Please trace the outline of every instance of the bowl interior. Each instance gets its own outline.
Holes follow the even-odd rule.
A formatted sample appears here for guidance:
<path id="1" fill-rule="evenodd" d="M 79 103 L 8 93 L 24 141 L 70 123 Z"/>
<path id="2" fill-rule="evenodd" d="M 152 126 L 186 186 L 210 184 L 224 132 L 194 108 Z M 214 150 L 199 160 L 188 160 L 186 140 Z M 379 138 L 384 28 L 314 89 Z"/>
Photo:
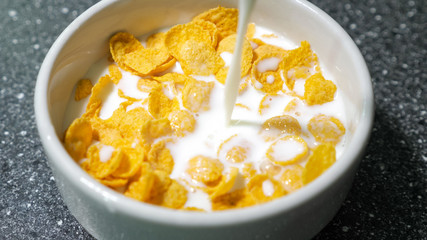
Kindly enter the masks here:
<path id="1" fill-rule="evenodd" d="M 197 1 L 189 0 L 173 1 L 167 0 L 139 1 L 125 0 L 123 1 L 104 1 L 96 5 L 82 15 L 62 34 L 49 53 L 46 62 L 42 68 L 43 74 L 39 75 L 44 78 L 45 86 L 38 82 L 39 88 L 46 87 L 47 115 L 46 120 L 52 124 L 55 133 L 49 136 L 58 144 L 63 135 L 63 123 L 67 104 L 70 98 L 74 85 L 86 73 L 93 63 L 106 55 L 108 51 L 108 39 L 117 31 L 127 31 L 137 36 L 162 28 L 189 21 L 192 17 L 205 10 L 220 5 L 227 7 L 237 7 L 237 1 L 228 0 L 218 1 L 211 0 Z M 360 144 L 364 145 L 367 138 L 372 118 L 372 91 L 369 74 L 365 64 L 357 48 L 345 32 L 330 18 L 309 3 L 297 1 L 270 0 L 266 5 L 264 1 L 258 1 L 250 20 L 258 25 L 267 27 L 298 44 L 303 40 L 307 40 L 318 55 L 322 64 L 334 78 L 346 97 L 348 126 L 350 132 L 347 145 Z M 333 175 L 342 174 L 349 165 L 348 161 L 356 161 L 356 156 L 363 147 L 347 147 L 342 156 L 342 161 L 338 161 L 327 173 L 321 176 L 325 180 L 318 183 L 314 182 L 318 186 L 300 190 L 293 199 L 308 197 L 307 193 L 315 188 L 319 191 L 328 184 L 335 179 Z M 51 161 L 72 162 L 71 158 L 57 158 Z M 46 107 L 41 105 L 36 100 L 36 110 Z"/>

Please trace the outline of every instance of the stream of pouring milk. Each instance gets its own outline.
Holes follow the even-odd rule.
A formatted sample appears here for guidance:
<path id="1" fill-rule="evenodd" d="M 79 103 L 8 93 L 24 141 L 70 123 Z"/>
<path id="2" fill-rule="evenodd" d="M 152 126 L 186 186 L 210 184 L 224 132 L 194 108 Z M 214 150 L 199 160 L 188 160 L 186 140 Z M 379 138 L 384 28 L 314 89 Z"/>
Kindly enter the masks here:
<path id="1" fill-rule="evenodd" d="M 225 114 L 225 123 L 227 127 L 230 122 L 232 113 L 234 108 L 237 96 L 239 85 L 241 78 L 241 58 L 243 45 L 243 41 L 245 36 L 248 24 L 249 16 L 252 11 L 255 0 L 239 0 L 239 13 L 237 35 L 234 51 L 232 58 L 230 67 L 227 75 L 224 94 Z"/>

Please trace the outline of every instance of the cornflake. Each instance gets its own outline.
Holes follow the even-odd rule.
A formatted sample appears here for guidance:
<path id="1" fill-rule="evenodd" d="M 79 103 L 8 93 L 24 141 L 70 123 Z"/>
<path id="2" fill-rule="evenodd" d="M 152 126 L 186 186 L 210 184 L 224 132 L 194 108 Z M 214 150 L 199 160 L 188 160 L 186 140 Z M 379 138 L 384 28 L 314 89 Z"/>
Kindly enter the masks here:
<path id="1" fill-rule="evenodd" d="M 333 101 L 336 90 L 337 89 L 335 85 L 332 81 L 324 79 L 321 73 L 317 73 L 308 78 L 304 85 L 305 89 L 304 98 L 308 105 L 314 105 L 323 104 L 328 102 Z"/>
<path id="2" fill-rule="evenodd" d="M 288 135 L 277 140 L 269 147 L 266 153 L 268 159 L 277 164 L 285 166 L 297 163 L 303 160 L 306 155 L 307 155 L 308 151 L 308 147 L 306 142 L 301 137 L 294 135 Z"/>
<path id="3" fill-rule="evenodd" d="M 182 137 L 189 133 L 193 132 L 195 127 L 196 121 L 193 115 L 189 112 L 185 110 L 179 110 L 170 113 L 169 116 L 170 125 L 172 129 L 177 136 Z"/>
<path id="4" fill-rule="evenodd" d="M 122 77 L 122 74 L 118 66 L 114 64 L 111 64 L 108 68 L 109 70 L 109 74 L 111 78 L 115 85 L 116 83 L 116 86 L 121 79 Z"/>
<path id="5" fill-rule="evenodd" d="M 193 180 L 200 182 L 208 186 L 214 186 L 218 184 L 222 177 L 222 172 L 224 168 L 223 164 L 217 159 L 212 158 L 199 155 L 189 160 L 189 166 L 186 172 L 190 175 Z"/>
<path id="6" fill-rule="evenodd" d="M 213 87 L 214 87 L 214 83 L 212 82 L 197 81 L 197 80 L 192 79 L 186 82 L 184 88 L 182 92 L 182 102 L 184 107 L 193 112 L 205 111 L 209 109 L 209 101 L 210 93 Z"/>
<path id="7" fill-rule="evenodd" d="M 211 22 L 215 24 L 218 30 L 218 37 L 220 41 L 231 34 L 236 33 L 238 20 L 238 9 L 225 8 L 220 6 L 219 7 L 207 11 L 195 17 L 193 20 L 203 20 Z"/>
<path id="8" fill-rule="evenodd" d="M 317 141 L 325 143 L 329 142 L 335 144 L 339 142 L 341 138 L 345 133 L 345 129 L 343 125 L 337 118 L 320 114 L 314 117 L 309 121 L 308 125 L 308 129 L 313 136 L 314 136 Z"/>
<path id="9" fill-rule="evenodd" d="M 253 53 L 252 48 L 248 40 L 246 38 L 243 43 L 243 46 L 241 62 L 241 76 L 242 78 L 248 74 L 250 69 L 252 65 Z M 221 41 L 218 46 L 217 52 L 220 54 L 225 52 L 232 53 L 234 52 L 235 45 L 236 39 L 237 34 L 233 34 L 228 36 Z M 220 69 L 217 73 L 216 77 L 219 82 L 224 84 L 225 82 L 228 71 L 228 67 Z"/>
<path id="10" fill-rule="evenodd" d="M 267 140 L 272 140 L 276 139 L 281 136 L 287 134 L 300 135 L 302 131 L 299 123 L 297 119 L 289 115 L 282 115 L 280 116 L 276 116 L 268 119 L 262 124 L 260 133 L 261 133 L 263 137 Z"/>
<path id="11" fill-rule="evenodd" d="M 64 143 L 66 149 L 73 159 L 77 161 L 85 157 L 86 152 L 92 141 L 92 128 L 89 120 L 85 118 L 79 118 L 74 120 L 68 129 L 66 133 Z"/>
<path id="12" fill-rule="evenodd" d="M 281 74 L 281 69 L 279 68 L 279 64 L 282 60 L 285 54 L 286 56 L 286 51 L 280 48 L 267 45 L 263 45 L 254 51 L 255 55 L 255 60 L 252 66 L 251 73 L 252 83 L 255 88 L 265 93 L 270 94 L 275 94 L 283 89 L 283 80 Z"/>
<path id="13" fill-rule="evenodd" d="M 310 156 L 302 174 L 302 180 L 304 184 L 308 184 L 319 176 L 331 166 L 335 162 L 336 158 L 336 154 L 335 149 L 332 144 L 328 143 L 327 144 L 323 144 L 316 147 L 313 151 L 312 155 Z"/>
<path id="14" fill-rule="evenodd" d="M 301 70 L 313 68 L 318 69 L 318 62 L 317 55 L 312 52 L 310 45 L 307 41 L 302 41 L 300 47 L 296 49 L 289 51 L 288 53 L 280 63 L 279 67 L 282 72 L 286 80 L 285 82 L 287 86 L 290 90 L 293 90 L 296 79 L 295 77 L 289 77 L 288 72 L 292 71 L 296 71 L 300 73 L 299 78 L 303 78 L 308 77 L 308 72 L 306 71 L 307 74 L 301 74 Z"/>
<path id="15" fill-rule="evenodd" d="M 205 75 L 215 74 L 224 64 L 224 62 L 212 45 L 212 41 L 211 36 L 208 30 L 206 30 L 195 22 L 189 22 L 191 23 L 173 26 L 166 34 L 164 42 L 166 47 L 171 54 L 179 61 L 184 72 L 188 75 L 194 74 L 195 75 Z"/>
<path id="16" fill-rule="evenodd" d="M 75 92 L 75 98 L 74 96 L 75 101 L 78 101 L 90 95 L 93 85 L 89 79 L 81 79 L 77 84 Z"/>
<path id="17" fill-rule="evenodd" d="M 286 191 L 290 193 L 295 191 L 302 187 L 303 187 L 304 184 L 302 180 L 302 176 L 303 174 L 304 168 L 297 164 L 289 168 L 284 170 L 284 171 L 280 178 L 282 184 Z"/>

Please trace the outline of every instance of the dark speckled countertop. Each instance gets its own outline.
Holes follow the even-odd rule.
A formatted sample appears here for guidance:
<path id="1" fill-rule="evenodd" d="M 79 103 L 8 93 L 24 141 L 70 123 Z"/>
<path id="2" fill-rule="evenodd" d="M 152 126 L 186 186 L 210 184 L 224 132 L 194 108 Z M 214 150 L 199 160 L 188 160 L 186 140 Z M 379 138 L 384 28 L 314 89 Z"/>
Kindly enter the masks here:
<path id="1" fill-rule="evenodd" d="M 333 220 L 317 235 L 315 239 L 427 239 L 427 38 L 427 2 L 423 0 L 313 0 L 312 2 L 332 16 L 352 37 L 362 52 L 371 73 L 375 95 L 376 113 L 372 136 L 352 187 L 343 205 Z M 33 105 L 34 89 L 40 65 L 53 42 L 72 20 L 97 1 L 93 0 L 68 1 L 64 0 L 0 0 L 0 7 L 0 239 L 93 239 L 67 210 L 57 189 L 36 130 Z"/>

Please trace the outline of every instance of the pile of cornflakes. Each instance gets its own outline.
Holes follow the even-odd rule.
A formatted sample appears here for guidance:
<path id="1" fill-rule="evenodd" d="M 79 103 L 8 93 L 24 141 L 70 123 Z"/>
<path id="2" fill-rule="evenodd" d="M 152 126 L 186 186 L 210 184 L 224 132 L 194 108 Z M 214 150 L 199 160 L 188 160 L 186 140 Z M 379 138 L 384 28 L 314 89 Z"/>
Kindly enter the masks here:
<path id="1" fill-rule="evenodd" d="M 266 95 L 259 104 L 260 115 L 269 107 L 265 99 L 283 94 L 295 97 L 284 109 L 283 114 L 269 119 L 260 127 L 259 137 L 272 143 L 266 153 L 267 162 L 258 167 L 246 160 L 251 151 L 247 144 L 229 146 L 235 136 L 225 140 L 215 151 L 233 164 L 240 164 L 241 168 L 233 167 L 226 169 L 225 164 L 217 158 L 198 155 L 188 160 L 186 172 L 192 181 L 187 182 L 169 177 L 174 168 L 174 159 L 167 145 L 194 132 L 197 126 L 196 115 L 210 109 L 210 95 L 215 84 L 225 84 L 228 68 L 221 57 L 221 53 L 234 51 L 238 13 L 237 9 L 218 7 L 195 16 L 191 22 L 174 26 L 167 31 L 156 33 L 147 38 L 146 47 L 130 33 L 120 32 L 111 37 L 109 43 L 112 62 L 108 68 L 109 74 L 101 77 L 94 86 L 89 79 L 80 80 L 77 84 L 75 94 L 76 101 L 89 97 L 85 113 L 71 124 L 65 133 L 64 144 L 69 154 L 89 174 L 103 184 L 121 192 L 127 196 L 140 201 L 170 208 L 197 211 L 203 210 L 193 207 L 185 207 L 189 188 L 196 188 L 208 194 L 212 204 L 212 210 L 221 210 L 244 207 L 266 202 L 293 192 L 317 178 L 336 161 L 335 147 L 345 133 L 344 125 L 336 118 L 325 115 L 316 115 L 303 129 L 295 116 L 298 105 L 319 105 L 333 101 L 336 87 L 333 82 L 325 79 L 321 73 L 317 57 L 312 51 L 308 42 L 303 41 L 297 49 L 288 50 L 266 43 L 254 37 L 255 25 L 249 24 L 242 52 L 240 95 L 250 86 Z M 149 93 L 146 99 L 131 98 L 119 90 L 119 96 L 125 100 L 109 119 L 100 119 L 99 114 L 103 105 L 101 94 L 107 84 L 118 84 L 122 78 L 122 70 L 141 77 L 138 83 L 138 91 Z M 280 59 L 277 68 L 259 72 L 258 64 L 272 57 Z M 301 147 L 299 153 L 288 159 L 279 151 L 288 144 Z M 305 95 L 299 96 L 293 90 L 296 81 L 305 81 Z M 195 80 L 194 75 L 201 76 L 215 75 L 217 82 Z M 304 139 L 311 136 L 316 140 L 315 147 L 310 147 Z M 171 72 L 176 63 L 180 63 L 183 73 Z M 143 102 L 141 107 L 126 109 L 137 101 Z M 242 188 L 234 189 L 237 182 L 244 183 Z M 110 148 L 110 154 L 106 158 L 104 148 Z M 248 108 L 254 107 L 240 104 L 239 107 Z M 269 188 L 270 192 L 266 193 L 265 188 Z"/>

